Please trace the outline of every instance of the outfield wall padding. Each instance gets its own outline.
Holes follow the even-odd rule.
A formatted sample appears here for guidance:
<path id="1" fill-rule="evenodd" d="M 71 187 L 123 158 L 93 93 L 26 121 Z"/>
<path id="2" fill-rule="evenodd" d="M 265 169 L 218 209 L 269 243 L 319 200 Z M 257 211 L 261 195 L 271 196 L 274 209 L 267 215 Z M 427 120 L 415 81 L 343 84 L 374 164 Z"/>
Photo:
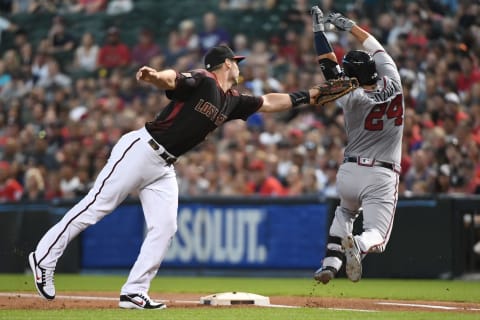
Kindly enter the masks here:
<path id="1" fill-rule="evenodd" d="M 180 199 L 178 218 L 178 230 L 162 266 L 165 270 L 213 270 L 219 273 L 235 270 L 252 271 L 315 271 L 324 255 L 328 230 L 338 199 L 323 200 L 316 197 L 277 198 L 239 197 L 220 198 L 215 197 L 191 197 Z M 399 200 L 391 237 L 385 252 L 381 254 L 369 254 L 364 260 L 364 277 L 376 278 L 453 278 L 479 269 L 479 260 L 471 251 L 471 246 L 477 240 L 475 225 L 465 226 L 464 221 L 465 215 L 475 215 L 480 207 L 480 198 L 437 197 L 433 198 L 405 198 Z M 144 219 L 140 203 L 134 199 L 129 199 L 101 221 L 87 229 L 69 245 L 65 254 L 59 261 L 58 272 L 75 272 L 84 271 L 129 269 L 137 257 L 145 232 Z M 0 206 L 0 272 L 24 272 L 26 268 L 26 257 L 41 237 L 74 203 L 70 202 L 57 202 L 37 204 L 4 204 Z M 354 233 L 360 232 L 362 225 L 362 216 L 355 222 Z"/>

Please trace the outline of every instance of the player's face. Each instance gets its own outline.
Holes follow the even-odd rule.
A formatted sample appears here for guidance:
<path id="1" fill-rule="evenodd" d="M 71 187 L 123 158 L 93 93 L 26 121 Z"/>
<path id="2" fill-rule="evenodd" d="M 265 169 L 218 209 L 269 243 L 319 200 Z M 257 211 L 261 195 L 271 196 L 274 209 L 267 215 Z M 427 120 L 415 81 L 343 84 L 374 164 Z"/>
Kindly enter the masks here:
<path id="1" fill-rule="evenodd" d="M 229 76 L 231 81 L 233 82 L 233 85 L 237 85 L 239 81 L 239 68 L 236 60 L 231 60 L 232 64 L 231 62 L 230 74 Z"/>

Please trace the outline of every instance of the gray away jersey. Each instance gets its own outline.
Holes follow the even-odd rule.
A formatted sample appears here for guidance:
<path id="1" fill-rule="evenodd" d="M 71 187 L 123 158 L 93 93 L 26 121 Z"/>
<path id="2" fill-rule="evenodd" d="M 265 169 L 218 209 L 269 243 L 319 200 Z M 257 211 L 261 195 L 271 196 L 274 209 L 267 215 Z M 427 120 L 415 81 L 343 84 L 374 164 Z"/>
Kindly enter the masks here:
<path id="1" fill-rule="evenodd" d="M 400 76 L 392 58 L 385 51 L 377 51 L 373 56 L 375 61 L 378 74 L 380 78 L 377 82 L 377 89 L 370 92 L 360 87 L 336 101 L 337 106 L 342 107 L 344 112 L 345 126 L 348 141 L 345 151 L 345 156 L 358 156 L 400 164 L 401 156 L 401 149 L 404 121 L 404 103 Z"/>

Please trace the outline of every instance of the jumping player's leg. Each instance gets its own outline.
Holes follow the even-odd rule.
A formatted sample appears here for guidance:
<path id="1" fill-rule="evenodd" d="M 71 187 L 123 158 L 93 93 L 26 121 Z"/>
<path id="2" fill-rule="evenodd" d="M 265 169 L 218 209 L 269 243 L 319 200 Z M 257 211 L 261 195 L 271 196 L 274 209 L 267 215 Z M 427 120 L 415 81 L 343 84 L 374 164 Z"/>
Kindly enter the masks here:
<path id="1" fill-rule="evenodd" d="M 146 222 L 147 233 L 136 261 L 130 272 L 128 279 L 121 289 L 121 295 L 129 294 L 148 293 L 151 281 L 156 275 L 162 261 L 165 256 L 172 239 L 177 229 L 178 191 L 178 187 L 174 169 L 168 166 L 167 173 L 158 181 L 141 190 L 139 194 Z"/>
<path id="2" fill-rule="evenodd" d="M 342 239 L 346 237 L 352 233 L 354 221 L 358 215 L 358 211 L 351 211 L 339 205 L 336 209 L 334 218 L 330 227 L 325 256 L 322 262 L 321 268 L 315 272 L 314 277 L 316 280 L 326 284 L 333 278 L 340 269 L 343 263 L 345 256 L 345 252 L 342 246 Z"/>
<path id="3" fill-rule="evenodd" d="M 331 264 L 336 267 L 337 271 L 341 266 L 341 256 L 335 255 L 331 258 L 330 259 L 329 251 L 343 252 L 341 245 L 341 239 L 351 234 L 353 230 L 353 224 L 358 215 L 358 211 L 352 211 L 342 207 L 343 206 L 338 206 L 335 212 L 335 216 L 330 227 L 329 232 L 329 240 L 327 244 L 327 252 L 324 264 Z"/>
<path id="4" fill-rule="evenodd" d="M 388 169 L 378 168 L 377 170 L 387 171 L 382 173 L 383 181 L 376 186 L 376 191 L 366 194 L 362 202 L 363 212 L 363 226 L 364 232 L 354 237 L 362 254 L 383 252 L 389 240 L 391 234 L 396 206 L 398 198 L 398 175 L 392 171 L 388 171 Z M 389 177 L 385 174 L 388 173 Z"/>
<path id="5" fill-rule="evenodd" d="M 340 205 L 336 209 L 334 217 L 330 227 L 325 256 L 322 262 L 322 267 L 314 273 L 314 278 L 319 281 L 325 284 L 329 282 L 336 274 L 341 267 L 345 256 L 344 250 L 342 246 L 342 239 L 351 234 L 353 230 L 353 224 L 358 215 L 360 205 L 358 193 L 361 189 L 360 185 L 351 181 L 352 177 L 349 164 L 341 166 L 337 174 L 337 187 L 341 200 Z"/>

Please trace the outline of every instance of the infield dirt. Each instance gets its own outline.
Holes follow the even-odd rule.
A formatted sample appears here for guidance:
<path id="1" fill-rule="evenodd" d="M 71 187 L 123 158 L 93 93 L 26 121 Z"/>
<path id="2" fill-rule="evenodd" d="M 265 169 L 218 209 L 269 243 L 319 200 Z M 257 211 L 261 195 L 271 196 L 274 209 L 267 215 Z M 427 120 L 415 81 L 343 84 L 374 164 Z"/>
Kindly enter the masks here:
<path id="1" fill-rule="evenodd" d="M 420 311 L 453 312 L 480 313 L 480 304 L 472 303 L 451 302 L 439 301 L 409 301 L 391 300 L 313 297 L 275 296 L 270 296 L 270 302 L 274 305 L 315 308 L 324 308 L 352 310 L 393 311 Z M 0 296 L 0 309 L 89 309 L 97 309 L 102 308 L 109 309 L 118 308 L 118 301 L 116 296 L 110 292 L 106 293 L 92 292 L 61 292 L 54 301 L 49 301 L 44 300 L 32 293 L 13 293 Z M 210 294 L 208 293 L 204 294 L 154 293 L 150 293 L 151 298 L 163 301 L 167 304 L 168 308 L 213 308 L 210 306 L 199 304 L 200 297 Z M 240 305 L 242 306 L 213 307 L 214 308 L 223 308 L 256 307 L 252 306 Z"/>

